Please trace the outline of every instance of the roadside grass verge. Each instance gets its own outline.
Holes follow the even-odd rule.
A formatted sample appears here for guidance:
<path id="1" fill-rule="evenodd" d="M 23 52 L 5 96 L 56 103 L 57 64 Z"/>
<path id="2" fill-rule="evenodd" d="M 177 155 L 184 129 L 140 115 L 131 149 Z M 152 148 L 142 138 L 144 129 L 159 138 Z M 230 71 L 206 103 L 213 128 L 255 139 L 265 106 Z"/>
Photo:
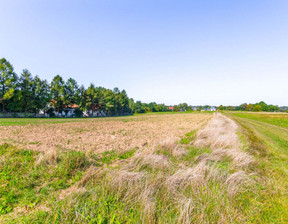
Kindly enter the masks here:
<path id="1" fill-rule="evenodd" d="M 273 114 L 274 113 L 247 113 L 243 112 L 241 113 L 233 113 L 233 115 L 238 117 L 245 118 L 262 122 L 275 125 L 281 127 L 288 128 L 288 114 L 281 113 L 277 113 Z"/>
<path id="2" fill-rule="evenodd" d="M 250 222 L 281 223 L 288 223 L 288 150 L 288 130 L 282 129 L 284 122 L 279 122 L 277 117 L 274 122 L 272 117 L 268 115 L 264 116 L 251 114 L 229 113 L 227 115 L 234 119 L 241 127 L 244 138 L 241 140 L 246 141 L 246 149 L 250 151 L 256 159 L 254 170 L 259 174 L 260 180 L 257 191 L 257 196 L 248 207 L 246 212 Z"/>

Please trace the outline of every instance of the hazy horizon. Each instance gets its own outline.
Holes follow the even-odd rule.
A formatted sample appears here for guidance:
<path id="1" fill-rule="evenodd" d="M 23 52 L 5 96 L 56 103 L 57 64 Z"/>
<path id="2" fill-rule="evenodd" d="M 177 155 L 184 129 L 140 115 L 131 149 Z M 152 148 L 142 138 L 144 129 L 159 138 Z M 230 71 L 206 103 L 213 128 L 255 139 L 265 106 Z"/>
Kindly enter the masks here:
<path id="1" fill-rule="evenodd" d="M 87 87 L 92 81 L 95 85 L 110 88 L 126 89 L 129 97 L 146 102 L 154 102 L 172 105 L 185 102 L 191 105 L 239 105 L 243 103 L 255 103 L 260 101 L 281 106 L 287 106 L 288 87 L 288 66 L 287 62 L 288 52 L 287 38 L 288 34 L 288 2 L 283 0 L 267 1 L 211 1 L 176 1 L 153 0 L 141 1 L 136 0 L 118 1 L 70 1 L 2 0 L 0 19 L 1 31 L 0 40 L 0 58 L 4 57 L 12 63 L 18 76 L 25 67 L 33 74 L 50 81 L 57 73 L 65 79 L 71 77 Z"/>

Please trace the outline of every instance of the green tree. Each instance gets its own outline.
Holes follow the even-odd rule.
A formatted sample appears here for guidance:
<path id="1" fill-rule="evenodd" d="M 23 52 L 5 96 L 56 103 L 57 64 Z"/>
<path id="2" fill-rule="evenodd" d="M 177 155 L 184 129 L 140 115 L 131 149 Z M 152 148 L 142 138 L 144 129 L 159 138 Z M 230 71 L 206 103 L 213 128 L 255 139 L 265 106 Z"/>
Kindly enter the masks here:
<path id="1" fill-rule="evenodd" d="M 70 106 L 77 103 L 78 100 L 79 102 L 79 87 L 76 80 L 70 77 L 64 85 L 64 111 L 66 115 L 66 117 L 69 111 L 69 106 Z M 80 110 L 79 112 L 81 112 Z"/>
<path id="2" fill-rule="evenodd" d="M 42 109 L 43 109 L 44 115 L 46 114 L 47 106 L 47 105 L 51 99 L 51 95 L 50 86 L 47 80 L 41 80 L 37 75 L 35 78 L 35 105 L 34 110 L 35 108 L 35 113 Z"/>
<path id="3" fill-rule="evenodd" d="M 122 90 L 118 96 L 118 100 L 120 104 L 120 111 L 119 115 L 123 115 L 125 113 L 131 113 L 131 111 L 129 107 L 129 99 L 125 90 Z"/>
<path id="4" fill-rule="evenodd" d="M 128 104 L 129 107 L 132 113 L 135 113 L 135 106 L 136 106 L 133 98 L 130 98 Z"/>
<path id="5" fill-rule="evenodd" d="M 227 110 L 232 111 L 234 110 L 234 107 L 233 106 L 229 106 L 228 105 Z"/>
<path id="6" fill-rule="evenodd" d="M 248 110 L 246 111 L 250 111 L 253 110 L 253 104 L 248 104 L 246 109 Z"/>
<path id="7" fill-rule="evenodd" d="M 86 101 L 86 90 L 84 86 L 82 84 L 79 89 L 79 100 L 78 98 L 77 103 L 83 111 L 87 110 Z"/>
<path id="8" fill-rule="evenodd" d="M 159 104 L 156 106 L 160 109 L 157 111 L 161 112 L 165 112 L 169 111 L 169 106 L 167 106 L 163 104 Z"/>
<path id="9" fill-rule="evenodd" d="M 58 75 L 54 77 L 51 83 L 51 98 L 52 96 L 54 106 L 58 113 L 62 112 L 64 108 L 65 104 L 64 105 L 65 99 L 65 92 L 64 88 L 65 82 L 64 82 L 62 77 Z"/>
<path id="10" fill-rule="evenodd" d="M 123 104 L 122 106 L 121 97 L 122 97 L 119 88 L 115 87 L 113 90 L 114 95 L 115 99 L 114 111 L 114 115 L 120 115 L 122 112 L 123 114 L 122 109 L 124 106 Z"/>
<path id="11" fill-rule="evenodd" d="M 156 110 L 157 105 L 156 102 L 152 102 L 148 104 L 148 106 L 150 109 L 150 111 L 155 112 L 157 112 L 157 108 Z"/>
<path id="12" fill-rule="evenodd" d="M 92 114 L 98 109 L 99 105 L 98 91 L 94 85 L 95 84 L 90 84 L 90 85 L 86 91 L 85 92 L 85 96 L 86 108 L 89 112 L 91 109 L 92 113 Z"/>
<path id="13" fill-rule="evenodd" d="M 69 78 L 65 84 L 64 87 L 64 96 L 65 100 L 64 100 L 66 105 L 77 103 L 78 103 L 79 99 L 79 85 L 78 85 L 76 80 L 72 78 Z"/>
<path id="14" fill-rule="evenodd" d="M 272 112 L 279 111 L 279 107 L 274 105 L 269 105 L 269 107 L 268 111 Z"/>
<path id="15" fill-rule="evenodd" d="M 19 94 L 20 98 L 19 99 L 19 104 L 22 106 L 24 113 L 31 112 L 35 111 L 33 110 L 35 106 L 35 82 L 30 72 L 26 69 L 24 69 L 20 77 L 19 82 Z"/>
<path id="16" fill-rule="evenodd" d="M 225 107 L 222 105 L 221 104 L 218 108 L 218 110 L 225 110 Z"/>
<path id="17" fill-rule="evenodd" d="M 15 88 L 16 88 L 17 76 L 12 65 L 4 58 L 0 59 L 0 104 L 2 104 L 2 111 L 5 112 L 5 108 L 6 104 L 8 104 L 10 99 L 14 96 Z"/>
<path id="18" fill-rule="evenodd" d="M 262 111 L 268 111 L 268 105 L 263 101 L 260 102 L 255 105 L 260 105 L 262 109 Z"/>
<path id="19" fill-rule="evenodd" d="M 240 105 L 240 110 L 245 111 L 247 111 L 247 107 L 248 107 L 247 103 L 244 103 Z"/>
<path id="20" fill-rule="evenodd" d="M 145 109 L 144 106 L 143 106 L 141 101 L 136 101 L 135 106 L 135 113 L 145 113 Z"/>
<path id="21" fill-rule="evenodd" d="M 261 105 L 256 105 L 253 107 L 253 111 L 256 112 L 262 111 L 262 109 Z"/>
<path id="22" fill-rule="evenodd" d="M 188 110 L 188 104 L 187 103 L 183 103 L 178 105 L 179 110 L 186 111 Z"/>
<path id="23" fill-rule="evenodd" d="M 111 116 L 116 115 L 117 109 L 116 111 L 117 102 L 115 94 L 115 92 L 111 90 L 107 89 L 105 89 L 103 93 L 104 93 L 104 99 L 105 101 L 104 106 L 105 110 L 109 116 Z"/>

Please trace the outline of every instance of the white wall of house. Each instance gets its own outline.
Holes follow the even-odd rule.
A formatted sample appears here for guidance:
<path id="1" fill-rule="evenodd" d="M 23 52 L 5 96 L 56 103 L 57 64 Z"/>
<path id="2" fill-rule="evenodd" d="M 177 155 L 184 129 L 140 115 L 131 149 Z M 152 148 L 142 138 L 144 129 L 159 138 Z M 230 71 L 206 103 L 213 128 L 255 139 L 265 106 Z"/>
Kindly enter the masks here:
<path id="1" fill-rule="evenodd" d="M 65 112 L 66 111 L 59 112 L 59 113 L 55 111 L 54 110 L 54 115 L 55 113 L 56 117 L 65 117 L 69 118 L 73 117 L 75 110 L 76 109 L 73 108 L 69 109 L 68 108 L 68 113 L 66 108 L 67 115 Z"/>
<path id="2" fill-rule="evenodd" d="M 94 111 L 94 114 L 92 110 L 88 110 L 90 111 L 84 111 L 83 114 L 84 117 L 107 117 L 107 114 L 103 111 Z"/>

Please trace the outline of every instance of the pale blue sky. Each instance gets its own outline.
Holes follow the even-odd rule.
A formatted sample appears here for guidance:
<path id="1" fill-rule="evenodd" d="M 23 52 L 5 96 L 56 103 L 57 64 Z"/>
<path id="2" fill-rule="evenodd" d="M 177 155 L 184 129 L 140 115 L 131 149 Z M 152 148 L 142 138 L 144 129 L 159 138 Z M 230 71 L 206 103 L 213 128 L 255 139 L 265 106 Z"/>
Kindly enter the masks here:
<path id="1" fill-rule="evenodd" d="M 11 62 L 19 75 L 23 68 L 29 69 L 33 75 L 38 75 L 50 81 L 57 73 L 65 78 L 72 77 L 85 86 L 92 82 L 96 85 L 110 88 L 117 87 L 127 90 L 129 97 L 146 102 L 155 101 L 159 103 L 176 104 L 183 102 L 194 105 L 213 104 L 238 105 L 244 102 L 254 103 L 261 100 L 271 104 L 288 105 L 288 0 L 243 0 L 239 1 L 225 0 L 178 0 L 13 0 L 0 0 L 0 57 L 4 57 Z"/>

